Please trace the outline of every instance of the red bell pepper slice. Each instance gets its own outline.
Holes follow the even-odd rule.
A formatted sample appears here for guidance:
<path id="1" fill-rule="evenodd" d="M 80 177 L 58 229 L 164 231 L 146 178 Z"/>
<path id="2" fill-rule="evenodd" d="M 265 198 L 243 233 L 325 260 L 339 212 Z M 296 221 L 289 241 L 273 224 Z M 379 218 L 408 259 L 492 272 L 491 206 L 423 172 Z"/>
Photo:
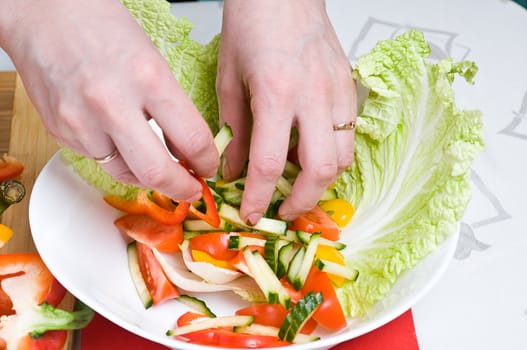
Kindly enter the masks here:
<path id="1" fill-rule="evenodd" d="M 237 333 L 231 330 L 214 328 L 216 329 L 210 329 L 188 333 L 178 337 L 178 339 L 196 344 L 209 345 L 226 348 L 257 348 L 278 347 L 290 345 L 290 343 L 281 340 L 277 337 L 273 336 Z"/>
<path id="2" fill-rule="evenodd" d="M 24 165 L 19 161 L 15 157 L 4 154 L 0 161 L 0 182 L 8 179 L 12 179 L 19 176 L 24 170 Z"/>
<path id="3" fill-rule="evenodd" d="M 0 293 L 2 302 L 0 324 L 0 349 L 3 345 L 20 350 L 59 350 L 64 346 L 67 336 L 66 330 L 82 328 L 88 324 L 93 316 L 93 311 L 86 307 L 80 310 L 71 313 L 55 308 L 64 297 L 65 289 L 56 281 L 37 253 L 26 253 L 22 254 L 0 254 Z"/>
<path id="4" fill-rule="evenodd" d="M 172 209 L 168 209 L 154 201 L 150 196 L 148 190 L 142 189 L 138 191 L 136 198 L 128 200 L 116 195 L 108 195 L 103 198 L 105 202 L 116 209 L 129 214 L 144 214 L 149 216 L 160 223 L 167 225 L 180 225 L 187 216 L 190 205 L 189 203 L 182 201 Z"/>
<path id="5" fill-rule="evenodd" d="M 204 179 L 196 175 L 192 172 L 190 172 L 200 183 L 202 187 L 202 199 L 205 205 L 206 210 L 205 213 L 202 212 L 193 206 L 190 207 L 190 212 L 197 217 L 205 221 L 214 227 L 219 227 L 221 222 L 219 214 L 217 208 L 216 202 L 212 193 L 209 187 Z"/>

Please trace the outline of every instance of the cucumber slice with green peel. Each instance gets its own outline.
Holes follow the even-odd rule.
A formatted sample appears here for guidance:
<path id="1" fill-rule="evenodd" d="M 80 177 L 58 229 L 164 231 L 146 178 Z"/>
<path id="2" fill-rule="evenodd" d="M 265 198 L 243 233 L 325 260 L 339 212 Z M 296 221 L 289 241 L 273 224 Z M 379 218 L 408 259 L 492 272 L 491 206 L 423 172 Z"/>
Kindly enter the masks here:
<path id="1" fill-rule="evenodd" d="M 283 235 L 287 230 L 287 222 L 280 220 L 262 217 L 257 224 L 253 226 L 249 225 L 243 221 L 240 215 L 239 209 L 236 208 L 226 203 L 222 203 L 218 209 L 219 216 L 226 221 L 237 227 L 244 228 L 250 230 L 255 230 L 270 234 Z"/>
<path id="2" fill-rule="evenodd" d="M 213 318 L 217 317 L 216 316 L 210 309 L 203 300 L 197 298 L 192 296 L 186 295 L 181 295 L 175 299 L 188 306 L 194 310 L 199 312 L 209 317 Z"/>
<path id="3" fill-rule="evenodd" d="M 279 279 L 286 275 L 289 266 L 292 259 L 296 252 L 295 246 L 295 242 L 290 241 L 279 249 L 278 256 L 276 275 Z"/>
<path id="4" fill-rule="evenodd" d="M 228 249 L 233 250 L 239 250 L 245 248 L 243 247 L 252 246 L 257 246 L 264 247 L 266 243 L 266 240 L 254 237 L 250 237 L 242 236 L 232 233 L 229 237 Z"/>
<path id="5" fill-rule="evenodd" d="M 253 278 L 263 293 L 270 304 L 279 303 L 287 309 L 291 306 L 291 299 L 288 293 L 282 285 L 280 281 L 274 273 L 260 253 L 256 251 L 253 253 L 247 246 L 243 250 L 245 260 Z"/>
<path id="6" fill-rule="evenodd" d="M 308 244 L 312 234 L 304 231 L 299 230 L 295 231 L 289 230 L 286 232 L 285 239 L 286 239 L 298 242 L 305 244 Z M 342 250 L 346 248 L 346 244 L 342 242 L 329 240 L 321 236 L 319 240 L 319 245 L 324 245 L 333 247 L 338 250 Z"/>
<path id="7" fill-rule="evenodd" d="M 323 298 L 322 293 L 309 292 L 301 299 L 295 305 L 286 317 L 279 330 L 278 337 L 283 340 L 293 343 L 299 332 L 305 324 L 323 302 Z"/>
<path id="8" fill-rule="evenodd" d="M 239 327 L 234 327 L 233 331 L 237 333 L 266 336 L 271 336 L 278 337 L 279 328 L 271 326 L 268 326 L 254 323 L 249 326 Z M 300 333 L 297 333 L 292 343 L 298 344 L 302 344 L 320 340 L 319 336 L 308 335 Z"/>
<path id="9" fill-rule="evenodd" d="M 233 226 L 228 222 L 220 218 L 220 223 L 219 227 L 215 227 L 203 220 L 197 219 L 188 219 L 183 221 L 183 230 L 186 232 L 201 232 L 218 231 L 222 231 L 229 232 L 233 230 Z"/>
<path id="10" fill-rule="evenodd" d="M 218 132 L 214 138 L 214 143 L 218 152 L 219 156 L 220 156 L 224 153 L 225 149 L 232 139 L 233 135 L 231 127 L 227 124 L 225 123 Z"/>
<path id="11" fill-rule="evenodd" d="M 314 264 L 319 270 L 335 275 L 339 276 L 351 281 L 355 281 L 358 277 L 359 273 L 356 269 L 351 269 L 344 265 L 338 264 L 334 262 L 322 259 L 316 259 Z"/>
<path id="12" fill-rule="evenodd" d="M 298 253 L 303 249 L 301 248 L 295 255 L 291 263 L 290 268 L 288 272 L 288 278 L 296 290 L 298 290 L 302 288 L 313 264 L 320 237 L 320 233 L 312 233 L 308 245 L 304 248 L 302 256 L 297 257 Z"/>
<path id="13" fill-rule="evenodd" d="M 153 304 L 153 299 L 147 287 L 140 270 L 138 255 L 137 251 L 136 240 L 127 245 L 127 249 L 128 265 L 130 274 L 133 284 L 140 299 L 145 309 L 150 308 Z"/>
<path id="14" fill-rule="evenodd" d="M 294 288 L 297 290 L 301 288 L 299 285 L 297 289 L 298 282 L 298 276 L 300 272 L 304 259 L 306 251 L 306 246 L 301 246 L 295 253 L 289 265 L 287 272 L 287 276 L 288 280 L 292 283 Z M 294 281 L 296 281 L 297 285 L 296 286 Z"/>
<path id="15" fill-rule="evenodd" d="M 275 274 L 277 274 L 277 270 L 278 262 L 279 252 L 282 247 L 288 243 L 288 242 L 280 239 L 279 236 L 269 236 L 265 242 L 264 249 L 264 255 L 265 259 Z"/>
<path id="16" fill-rule="evenodd" d="M 211 318 L 205 318 L 202 320 L 189 324 L 173 329 L 168 330 L 166 333 L 167 336 L 174 336 L 183 335 L 187 333 L 203 330 L 211 328 L 232 327 L 236 327 L 247 326 L 251 325 L 254 321 L 255 317 L 251 316 L 239 315 L 241 316 L 226 316 Z"/>

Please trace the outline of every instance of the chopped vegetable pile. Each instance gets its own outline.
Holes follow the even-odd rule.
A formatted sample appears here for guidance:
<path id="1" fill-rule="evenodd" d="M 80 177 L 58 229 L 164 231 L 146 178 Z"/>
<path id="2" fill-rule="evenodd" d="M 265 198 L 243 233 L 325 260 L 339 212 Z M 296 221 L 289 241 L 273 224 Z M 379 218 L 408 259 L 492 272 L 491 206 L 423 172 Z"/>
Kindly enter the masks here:
<path id="1" fill-rule="evenodd" d="M 337 330 L 346 324 L 346 317 L 360 317 L 385 296 L 400 276 L 419 262 L 455 231 L 470 199 L 470 175 L 472 163 L 483 148 L 481 112 L 457 109 L 452 83 L 457 75 L 471 83 L 477 70 L 473 61 L 454 62 L 449 57 L 435 63 L 429 62 L 430 47 L 420 31 L 411 30 L 394 39 L 380 42 L 356 63 L 353 75 L 357 82 L 368 90 L 368 95 L 360 107 L 356 130 L 354 162 L 328 191 L 314 210 L 290 224 L 274 218 L 280 199 L 287 194 L 298 168 L 292 163 L 287 164 L 266 217 L 254 227 L 248 226 L 239 218 L 238 207 L 243 191 L 244 179 L 226 183 L 219 179 L 214 182 L 203 181 L 203 199 L 198 203 L 178 203 L 153 191 L 118 183 L 93 161 L 64 148 L 63 156 L 85 180 L 104 191 L 105 201 L 127 214 L 116 221 L 116 226 L 134 241 L 128 248 L 132 276 L 145 307 L 160 304 L 169 297 L 184 300 L 195 309 L 180 318 L 169 334 L 188 341 L 226 346 L 257 344 L 267 346 L 315 340 L 307 330 L 313 324 Z M 171 15 L 169 4 L 162 0 L 123 0 L 171 66 L 175 76 L 216 134 L 221 135 L 229 131 L 219 130 L 217 101 L 214 87 L 219 36 L 205 46 L 188 38 L 192 25 L 186 19 L 177 19 Z M 217 317 L 203 302 L 188 295 L 179 295 L 180 291 L 210 291 L 231 290 L 262 308 L 248 313 Z M 269 324 L 263 315 L 270 310 L 284 316 L 279 324 Z M 326 308 L 335 308 L 330 320 L 323 317 Z M 341 228 L 346 225 L 345 236 L 340 236 Z"/>

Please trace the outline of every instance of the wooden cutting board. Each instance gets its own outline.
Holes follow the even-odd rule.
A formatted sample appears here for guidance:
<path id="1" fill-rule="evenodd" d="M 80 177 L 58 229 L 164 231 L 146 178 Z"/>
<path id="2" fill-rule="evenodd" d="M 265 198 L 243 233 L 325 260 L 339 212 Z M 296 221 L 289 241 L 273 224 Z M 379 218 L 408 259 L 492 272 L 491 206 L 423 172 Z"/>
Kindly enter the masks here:
<path id="1" fill-rule="evenodd" d="M 12 228 L 14 232 L 13 236 L 4 247 L 0 249 L 0 253 L 32 252 L 36 251 L 29 227 L 28 213 L 29 201 L 34 183 L 41 170 L 50 158 L 59 148 L 58 144 L 46 131 L 37 112 L 28 97 L 21 80 L 14 72 L 0 72 L 0 146 L 8 144 L 7 153 L 15 157 L 23 163 L 25 167 L 21 180 L 26 189 L 26 196 L 21 202 L 8 208 L 1 217 L 2 223 Z M 70 309 L 73 303 L 73 297 L 69 294 L 59 307 Z M 73 348 L 72 334 L 70 334 L 64 350 L 69 350 Z"/>

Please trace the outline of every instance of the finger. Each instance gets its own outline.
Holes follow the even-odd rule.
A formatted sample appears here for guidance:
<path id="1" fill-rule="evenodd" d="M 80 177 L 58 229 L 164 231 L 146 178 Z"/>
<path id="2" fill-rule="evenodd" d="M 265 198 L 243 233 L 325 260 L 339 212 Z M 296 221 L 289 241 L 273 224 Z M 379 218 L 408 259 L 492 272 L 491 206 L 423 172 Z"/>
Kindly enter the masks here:
<path id="1" fill-rule="evenodd" d="M 299 137 L 298 154 L 301 168 L 302 168 L 294 183 L 290 194 L 284 201 L 279 209 L 279 215 L 286 220 L 291 220 L 299 215 L 308 211 L 315 206 L 328 186 L 335 180 L 337 172 L 337 156 L 336 143 L 334 137 L 331 118 L 329 118 L 330 112 L 329 107 L 327 110 L 321 109 L 318 113 L 313 109 L 308 112 L 312 115 L 308 117 L 304 114 L 298 123 Z M 327 106 L 329 105 L 318 101 L 317 106 Z"/>
<path id="2" fill-rule="evenodd" d="M 356 86 L 355 82 L 351 76 L 351 67 L 348 71 L 344 71 L 334 93 L 334 106 L 332 112 L 334 125 L 342 123 L 348 123 L 352 121 L 356 121 L 357 115 Z M 338 130 L 334 131 L 334 136 L 336 145 L 338 174 L 340 174 L 351 165 L 354 155 L 354 143 L 355 129 L 349 130 Z"/>
<path id="3" fill-rule="evenodd" d="M 216 149 L 214 145 L 214 139 L 211 130 L 195 106 L 175 81 L 166 83 L 166 88 L 160 93 L 151 95 L 146 101 L 145 106 L 147 113 L 156 121 L 163 131 L 166 140 L 167 146 L 174 155 L 181 160 L 185 160 L 186 164 L 198 175 L 204 177 L 211 177 L 216 174 L 219 164 L 219 157 Z"/>
<path id="4" fill-rule="evenodd" d="M 286 159 L 289 140 L 289 135 L 292 123 L 292 116 L 288 109 L 283 108 L 279 110 L 268 110 L 259 114 L 255 113 L 248 167 L 247 178 L 240 211 L 242 218 L 249 223 L 254 224 L 258 221 L 266 210 L 269 204 L 277 182 L 283 171 Z"/>
<path id="5" fill-rule="evenodd" d="M 118 131 L 110 135 L 119 151 L 121 156 L 128 166 L 131 171 L 144 187 L 155 189 L 175 199 L 192 201 L 198 199 L 201 193 L 201 185 L 189 174 L 189 172 L 170 156 L 161 140 L 155 133 L 150 126 L 142 113 L 135 111 L 128 113 L 129 117 L 129 121 L 126 125 L 122 125 L 116 129 Z"/>
<path id="6" fill-rule="evenodd" d="M 222 176 L 227 180 L 231 181 L 240 177 L 247 163 L 249 155 L 249 148 L 252 123 L 251 113 L 244 88 L 239 82 L 234 81 L 228 77 L 224 78 L 219 77 L 217 83 L 217 90 L 220 120 L 220 125 L 227 124 L 231 127 L 233 134 L 233 138 L 224 152 L 224 157 L 222 167 Z"/>

